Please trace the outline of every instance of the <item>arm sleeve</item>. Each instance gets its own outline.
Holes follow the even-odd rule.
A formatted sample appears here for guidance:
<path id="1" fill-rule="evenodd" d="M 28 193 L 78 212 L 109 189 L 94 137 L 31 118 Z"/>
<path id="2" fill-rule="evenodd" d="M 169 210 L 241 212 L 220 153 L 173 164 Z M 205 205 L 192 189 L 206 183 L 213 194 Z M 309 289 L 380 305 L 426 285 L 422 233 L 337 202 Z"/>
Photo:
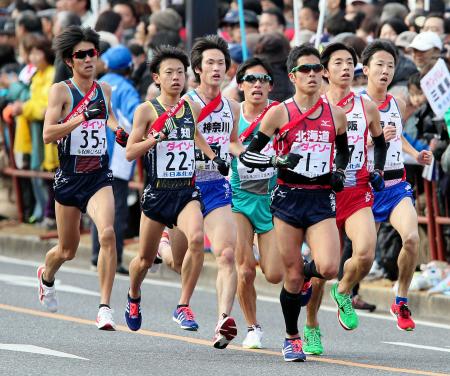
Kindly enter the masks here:
<path id="1" fill-rule="evenodd" d="M 345 170 L 349 161 L 349 157 L 350 157 L 348 146 L 347 134 L 346 132 L 340 135 L 336 135 L 335 141 L 336 149 L 335 163 L 337 171 L 339 169 Z"/>
<path id="2" fill-rule="evenodd" d="M 372 138 L 374 146 L 374 169 L 379 170 L 383 170 L 385 164 L 387 152 L 386 141 L 385 143 L 384 135 L 382 132 L 379 136 L 375 137 Z"/>
<path id="3" fill-rule="evenodd" d="M 272 167 L 271 158 L 260 153 L 261 151 L 266 145 L 270 141 L 270 137 L 259 131 L 258 131 L 247 148 L 239 157 L 240 160 L 245 166 L 253 168 L 263 168 Z"/>

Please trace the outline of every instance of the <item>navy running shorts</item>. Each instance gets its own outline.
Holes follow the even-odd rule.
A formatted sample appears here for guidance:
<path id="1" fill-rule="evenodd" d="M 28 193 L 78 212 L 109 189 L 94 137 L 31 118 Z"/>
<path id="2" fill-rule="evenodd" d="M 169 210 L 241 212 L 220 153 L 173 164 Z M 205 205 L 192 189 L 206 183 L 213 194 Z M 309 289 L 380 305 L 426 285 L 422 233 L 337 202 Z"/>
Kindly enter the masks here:
<path id="1" fill-rule="evenodd" d="M 283 185 L 277 185 L 272 193 L 271 211 L 274 216 L 295 227 L 305 229 L 326 219 L 336 217 L 336 204 L 335 193 L 330 189 L 313 189 L 293 188 Z"/>
<path id="2" fill-rule="evenodd" d="M 149 218 L 155 221 L 163 224 L 167 227 L 172 228 L 177 225 L 177 220 L 180 213 L 188 203 L 195 200 L 200 202 L 201 207 L 203 206 L 199 189 L 196 187 L 192 187 L 176 189 L 154 189 L 152 186 L 148 185 L 145 189 L 141 199 L 141 205 L 143 213 Z"/>
<path id="3" fill-rule="evenodd" d="M 53 185 L 55 197 L 55 201 L 64 206 L 73 206 L 78 208 L 83 213 L 85 213 L 89 200 L 97 191 L 106 186 L 112 186 L 113 175 L 110 169 L 104 169 L 98 172 L 73 175 L 67 175 L 62 171 L 58 169 L 55 175 L 54 183 Z"/>

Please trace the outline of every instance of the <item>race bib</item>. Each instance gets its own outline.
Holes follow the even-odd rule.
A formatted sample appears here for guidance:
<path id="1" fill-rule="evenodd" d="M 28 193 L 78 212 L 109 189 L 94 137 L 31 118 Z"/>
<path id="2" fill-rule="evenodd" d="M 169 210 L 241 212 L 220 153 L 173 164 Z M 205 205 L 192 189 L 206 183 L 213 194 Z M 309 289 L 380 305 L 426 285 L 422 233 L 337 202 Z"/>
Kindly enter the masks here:
<path id="1" fill-rule="evenodd" d="M 229 162 L 230 160 L 229 146 L 230 140 L 230 135 L 227 133 L 216 133 L 212 134 L 207 134 L 203 136 L 215 154 L 224 160 Z M 217 166 L 212 161 L 207 158 L 201 150 L 197 149 L 195 157 L 196 161 L 196 168 L 202 170 L 213 171 L 217 171 Z"/>
<path id="2" fill-rule="evenodd" d="M 365 161 L 364 148 L 364 139 L 361 135 L 357 134 L 348 134 L 348 146 L 350 155 L 349 162 L 347 169 L 350 170 L 360 170 L 363 166 Z"/>
<path id="3" fill-rule="evenodd" d="M 195 148 L 193 140 L 172 140 L 170 141 L 164 141 L 157 144 L 157 174 L 158 178 L 167 178 L 171 179 L 184 178 L 190 178 L 194 175 L 195 167 Z"/>
<path id="4" fill-rule="evenodd" d="M 309 178 L 314 178 L 329 173 L 331 169 L 330 163 L 332 147 L 332 143 L 303 141 L 301 142 L 293 142 L 290 152 L 297 154 L 301 157 L 299 162 L 293 171 L 296 173 Z"/>
<path id="5" fill-rule="evenodd" d="M 237 169 L 239 177 L 242 183 L 243 181 L 256 180 L 263 180 L 272 178 L 276 173 L 276 168 L 252 168 L 245 166 L 237 157 Z M 272 143 L 268 143 L 265 147 L 261 152 L 262 154 L 270 157 L 276 154 L 275 153 Z"/>
<path id="6" fill-rule="evenodd" d="M 402 143 L 400 137 L 398 137 L 385 143 L 388 144 L 388 148 L 386 156 L 386 163 L 385 161 L 384 171 L 388 171 L 402 169 L 404 168 L 404 162 L 402 150 Z M 374 147 L 370 146 L 368 149 L 368 162 L 369 170 L 372 171 L 374 167 Z"/>
<path id="7" fill-rule="evenodd" d="M 100 156 L 105 154 L 107 149 L 106 140 L 106 119 L 92 119 L 81 123 L 80 125 L 71 132 L 70 154 L 80 156 Z"/>

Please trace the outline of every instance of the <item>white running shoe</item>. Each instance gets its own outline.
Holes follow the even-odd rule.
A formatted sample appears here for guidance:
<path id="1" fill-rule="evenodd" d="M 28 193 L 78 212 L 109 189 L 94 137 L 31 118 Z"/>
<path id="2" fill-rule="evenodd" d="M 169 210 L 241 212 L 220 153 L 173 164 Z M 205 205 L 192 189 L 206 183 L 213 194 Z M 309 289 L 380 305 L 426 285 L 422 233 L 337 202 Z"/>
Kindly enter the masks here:
<path id="1" fill-rule="evenodd" d="M 45 269 L 45 265 L 41 265 L 37 270 L 39 298 L 40 303 L 49 311 L 53 313 L 57 311 L 58 305 L 57 301 L 56 294 L 55 286 L 49 287 L 44 285 L 42 281 L 42 275 Z"/>
<path id="2" fill-rule="evenodd" d="M 253 325 L 253 330 L 249 331 L 248 332 L 242 344 L 243 348 L 252 349 L 261 349 L 262 347 L 262 343 L 261 341 L 263 336 L 263 332 L 261 328 Z"/>
<path id="3" fill-rule="evenodd" d="M 101 307 L 98 312 L 96 322 L 98 329 L 103 330 L 107 330 L 112 331 L 116 330 L 116 326 L 113 320 L 113 311 L 111 308 L 105 307 Z"/>

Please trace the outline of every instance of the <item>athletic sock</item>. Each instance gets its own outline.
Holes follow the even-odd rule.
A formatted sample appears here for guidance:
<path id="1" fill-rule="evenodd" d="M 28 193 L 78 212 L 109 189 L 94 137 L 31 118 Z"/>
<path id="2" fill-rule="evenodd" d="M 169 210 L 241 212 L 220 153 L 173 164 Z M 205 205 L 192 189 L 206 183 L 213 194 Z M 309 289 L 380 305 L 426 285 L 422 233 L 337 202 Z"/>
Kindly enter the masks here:
<path id="1" fill-rule="evenodd" d="M 110 306 L 106 304 L 101 304 L 99 305 L 99 309 L 100 309 L 104 307 L 106 307 L 110 309 Z"/>
<path id="2" fill-rule="evenodd" d="M 306 279 L 310 279 L 313 277 L 319 278 L 321 279 L 325 279 L 321 274 L 317 272 L 316 267 L 314 260 L 313 260 L 310 262 L 305 264 L 304 267 L 304 274 Z"/>
<path id="3" fill-rule="evenodd" d="M 280 301 L 285 322 L 286 328 L 286 332 L 290 335 L 294 335 L 298 333 L 298 318 L 300 314 L 301 306 L 301 293 L 296 294 L 290 293 L 283 287 L 280 294 Z"/>
<path id="4" fill-rule="evenodd" d="M 186 304 L 181 304 L 177 305 L 177 310 L 180 308 L 184 307 L 188 307 L 190 305 Z"/>
<path id="5" fill-rule="evenodd" d="M 258 324 L 254 324 L 256 325 L 248 326 L 247 328 L 248 332 L 255 331 L 253 330 L 257 328 L 261 329 L 261 326 Z"/>
<path id="6" fill-rule="evenodd" d="M 404 297 L 396 296 L 395 302 L 398 306 L 402 301 L 405 304 L 409 303 L 408 302 L 408 298 Z"/>
<path id="7" fill-rule="evenodd" d="M 51 282 L 46 281 L 43 277 L 42 275 L 41 279 L 43 284 L 48 287 L 53 287 L 54 285 L 54 280 Z"/>
<path id="8" fill-rule="evenodd" d="M 140 303 L 141 299 L 141 297 L 135 298 L 131 298 L 129 294 L 128 293 L 128 298 L 131 303 Z"/>

